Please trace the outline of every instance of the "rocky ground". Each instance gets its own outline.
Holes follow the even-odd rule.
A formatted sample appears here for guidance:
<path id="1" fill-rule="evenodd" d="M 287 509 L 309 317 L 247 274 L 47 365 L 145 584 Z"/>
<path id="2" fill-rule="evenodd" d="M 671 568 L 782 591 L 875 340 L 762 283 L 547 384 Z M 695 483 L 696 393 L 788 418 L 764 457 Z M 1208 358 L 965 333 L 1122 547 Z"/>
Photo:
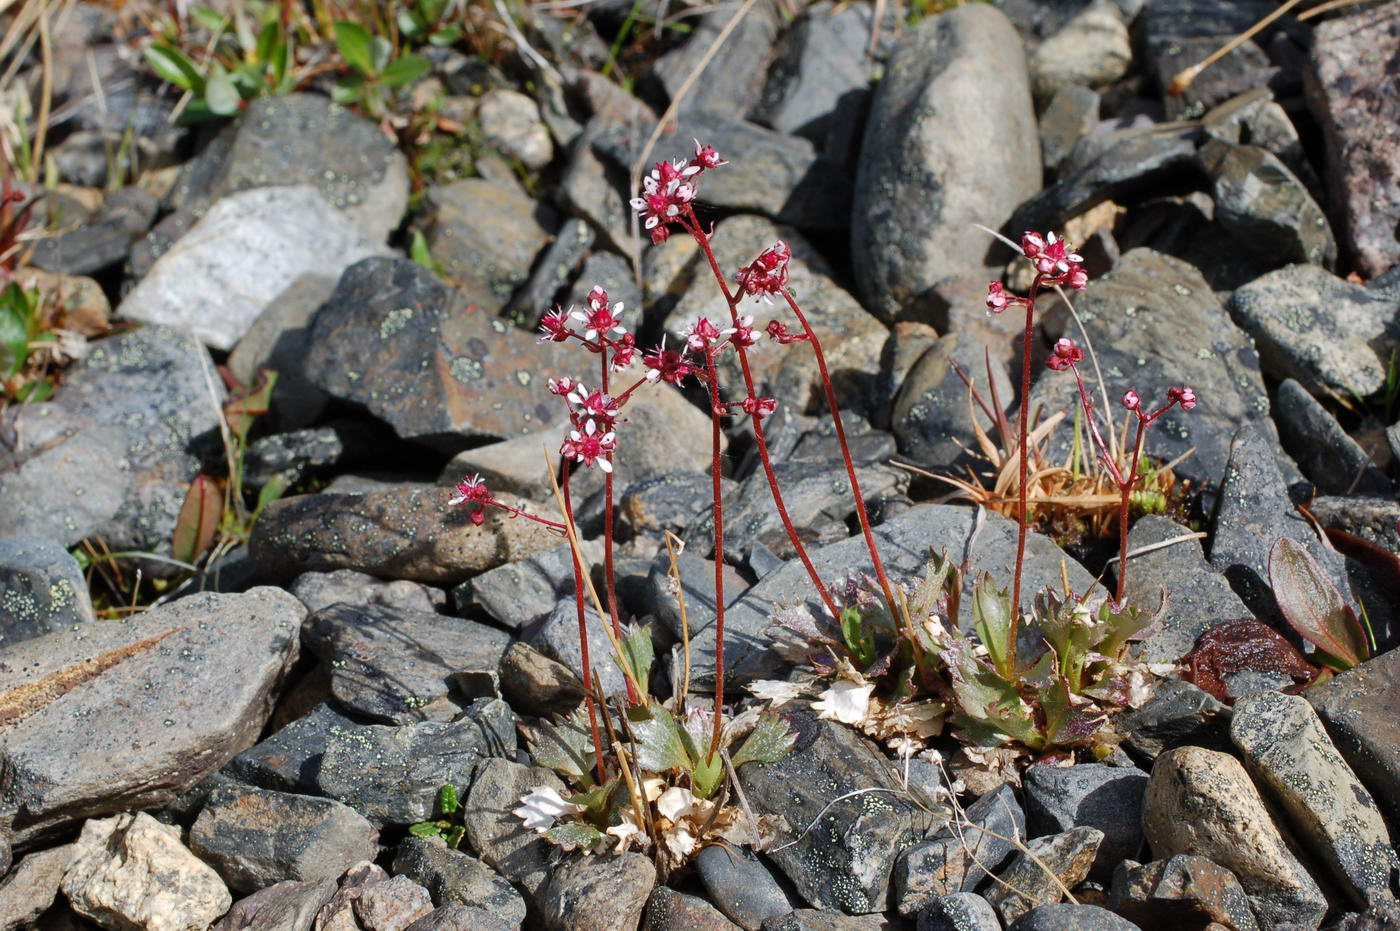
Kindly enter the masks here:
<path id="1" fill-rule="evenodd" d="M 790 712 L 799 743 L 786 759 L 739 768 L 749 803 L 786 823 L 785 846 L 758 856 L 713 845 L 661 885 L 647 856 L 564 856 L 510 812 L 542 775 L 517 737 L 517 723 L 577 704 L 579 662 L 569 550 L 540 525 L 450 508 L 453 482 L 478 472 L 502 498 L 553 511 L 543 443 L 559 442 L 560 409 L 545 383 L 577 361 L 534 339 L 540 313 L 604 284 L 648 346 L 723 303 L 694 243 L 680 236 L 644 251 L 635 277 L 626 175 L 663 110 L 736 9 L 716 7 L 644 70 L 632 95 L 599 72 L 629 4 L 601 2 L 566 20 L 536 11 L 525 25 L 547 68 L 518 53 L 495 66 L 439 48 L 432 77 L 486 140 L 473 175 L 412 194 L 408 160 L 378 126 L 313 89 L 254 101 L 239 118 L 190 131 L 167 120 L 176 98 L 144 68 L 105 7 L 79 3 L 54 37 L 58 102 L 52 154 L 63 183 L 39 201 L 48 226 L 22 271 L 112 330 L 70 364 L 50 400 L 0 410 L 0 927 L 160 929 L 978 929 L 1384 928 L 1400 922 L 1392 828 L 1400 820 L 1400 599 L 1400 423 L 1395 422 L 1400 313 L 1400 2 L 1362 4 L 1303 22 L 1284 15 L 1173 97 L 1161 91 L 1172 76 L 1275 8 L 1269 0 L 1003 0 L 901 22 L 882 5 L 818 3 L 798 11 L 757 0 L 684 96 L 652 157 L 688 156 L 697 137 L 731 160 L 706 176 L 701 200 L 722 269 L 736 270 L 780 237 L 792 245 L 791 283 L 826 342 L 860 474 L 891 571 L 913 574 L 933 549 L 1006 579 L 1016 555 L 1014 522 L 933 498 L 945 490 L 889 463 L 959 469 L 976 440 L 965 390 L 950 363 L 981 373 L 987 353 L 1010 411 L 1019 374 L 1018 321 L 985 314 L 987 280 L 1022 274 L 977 226 L 1066 231 L 1095 279 L 1075 303 L 1084 333 L 1059 309 L 1043 314 L 1035 368 L 1060 335 L 1087 336 L 1107 381 L 1151 397 L 1190 384 L 1201 404 L 1163 418 L 1145 452 L 1175 466 L 1191 493 L 1169 513 L 1136 520 L 1132 547 L 1207 532 L 1133 560 L 1129 597 L 1169 603 L 1163 624 L 1135 649 L 1151 663 L 1177 663 L 1215 622 L 1254 616 L 1282 630 L 1265 568 L 1273 540 L 1295 538 L 1369 614 L 1379 655 L 1298 695 L 1288 673 L 1250 667 L 1226 677 L 1227 702 L 1170 675 L 1148 703 L 1113 722 L 1123 744 L 1101 760 L 957 783 L 923 758 L 901 767 L 881 745 L 804 709 Z M 714 574 L 706 539 L 710 421 L 696 398 L 664 385 L 632 408 L 617 459 L 621 600 L 667 654 L 680 633 L 661 532 L 694 537 L 680 563 L 698 683 L 714 682 Z M 218 365 L 245 383 L 266 366 L 281 376 L 246 456 L 245 489 L 287 484 L 241 545 L 186 582 L 155 559 L 127 559 L 150 610 L 131 612 L 71 555 L 84 542 L 169 557 L 179 509 L 197 475 L 226 472 Z M 788 673 L 765 633 L 773 605 L 810 597 L 740 422 L 727 436 L 729 682 Z M 757 355 L 757 373 L 781 404 L 767 427 L 793 515 L 824 578 L 865 567 L 831 424 L 806 409 L 816 377 L 805 352 Z M 1035 535 L 1027 559 L 1028 589 L 1097 576 L 1105 553 Z M 461 850 L 408 834 L 447 783 L 465 800 Z M 130 125 L 156 168 L 110 185 L 110 143 Z M 574 492 L 591 557 L 601 529 L 601 481 Z M 1046 411 L 1074 405 L 1073 381 L 1046 373 L 1028 399 Z M 406 256 L 419 230 L 437 271 Z"/>

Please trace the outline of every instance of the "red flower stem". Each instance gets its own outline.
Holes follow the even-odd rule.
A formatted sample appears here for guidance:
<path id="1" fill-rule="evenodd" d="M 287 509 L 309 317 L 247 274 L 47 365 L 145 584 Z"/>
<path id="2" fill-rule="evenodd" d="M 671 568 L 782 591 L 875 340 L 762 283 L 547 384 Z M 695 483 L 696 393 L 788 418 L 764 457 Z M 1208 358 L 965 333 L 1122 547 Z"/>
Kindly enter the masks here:
<path id="1" fill-rule="evenodd" d="M 622 642 L 623 634 L 620 626 L 616 595 L 613 546 L 614 542 L 614 498 L 613 475 L 610 471 L 604 474 L 605 489 L 604 526 L 604 569 L 607 604 L 614 634 L 618 642 Z M 600 353 L 601 383 L 601 390 L 606 396 L 609 386 L 609 367 L 607 353 Z M 630 677 L 625 677 L 629 704 L 635 706 L 640 703 L 640 699 Z"/>
<path id="2" fill-rule="evenodd" d="M 851 488 L 857 515 L 873 565 L 890 613 L 890 618 L 897 622 L 900 616 L 890 583 L 875 543 L 868 516 L 848 444 L 841 415 L 821 344 L 800 307 L 790 293 L 784 289 L 783 297 L 801 324 L 813 351 Z"/>
<path id="3" fill-rule="evenodd" d="M 1028 524 L 1028 435 L 1031 353 L 1034 331 L 1034 305 L 1043 275 L 1037 274 L 1032 283 L 1025 305 L 1025 322 L 1023 342 L 1023 357 L 1018 436 L 1018 509 L 1019 523 L 1012 603 L 1013 609 L 1008 638 L 1008 667 L 1014 669 L 1016 664 L 1017 638 L 1021 615 L 1021 589 Z"/>
<path id="4" fill-rule="evenodd" d="M 596 758 L 597 784 L 605 783 L 605 767 L 602 752 L 602 744 L 593 692 L 589 647 L 586 624 L 586 612 L 584 600 L 584 583 L 582 567 L 577 550 L 571 548 L 575 586 L 576 606 L 581 652 L 582 680 Z M 570 492 L 571 463 L 565 459 L 562 470 L 562 490 L 566 509 L 571 517 L 573 513 Z"/>
<path id="5" fill-rule="evenodd" d="M 509 513 L 513 517 L 523 517 L 548 527 L 560 533 L 567 534 L 567 529 L 563 523 L 552 521 L 500 502 L 493 499 L 484 503 L 490 506 Z"/>
<path id="6" fill-rule="evenodd" d="M 709 377 L 712 429 L 712 476 L 716 621 L 714 726 L 708 758 L 713 759 L 718 752 L 720 743 L 724 692 L 724 632 L 725 610 L 723 578 L 724 561 L 724 546 L 722 506 L 721 415 L 724 409 L 720 400 L 713 350 L 707 348 L 705 354 Z"/>
<path id="7" fill-rule="evenodd" d="M 1120 543 L 1115 602 L 1121 606 L 1124 601 L 1126 585 L 1130 495 L 1137 479 L 1138 469 L 1144 443 L 1146 428 L 1151 421 L 1139 414 L 1133 454 L 1126 479 L 1120 485 L 1120 504 L 1119 525 Z"/>
<path id="8" fill-rule="evenodd" d="M 795 528 L 785 504 L 772 464 L 761 416 L 753 415 L 751 419 L 762 466 L 778 513 L 796 553 L 832 617 L 839 617 L 839 611 L 827 588 L 820 578 Z M 743 294 L 731 294 L 707 238 L 691 212 L 691 223 L 686 224 L 708 259 L 711 269 L 724 294 L 731 316 L 731 323 L 737 326 L 738 313 L 737 308 Z M 739 359 L 748 398 L 757 399 L 757 394 L 745 347 L 737 343 L 732 343 Z"/>
<path id="9" fill-rule="evenodd" d="M 1093 402 L 1088 393 L 1081 374 L 1077 367 L 1071 363 L 1071 368 L 1076 378 L 1082 407 L 1090 430 L 1091 436 L 1098 449 L 1100 457 L 1112 474 L 1115 484 L 1121 487 L 1123 483 L 1123 476 L 1100 433 L 1093 412 Z"/>

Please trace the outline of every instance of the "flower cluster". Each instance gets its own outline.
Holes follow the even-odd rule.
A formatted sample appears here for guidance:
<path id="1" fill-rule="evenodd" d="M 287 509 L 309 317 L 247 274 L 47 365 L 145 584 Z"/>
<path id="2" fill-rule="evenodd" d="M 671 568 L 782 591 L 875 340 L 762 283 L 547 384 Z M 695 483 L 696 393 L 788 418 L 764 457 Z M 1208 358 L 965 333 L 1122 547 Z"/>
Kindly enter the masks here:
<path id="1" fill-rule="evenodd" d="M 706 146 L 695 140 L 695 154 L 689 162 L 679 160 L 658 162 L 645 180 L 642 194 L 629 202 L 632 208 L 641 216 L 654 244 L 664 242 L 670 235 L 669 224 L 693 217 L 691 205 L 697 193 L 695 181 L 703 171 L 727 164 L 712 147 Z"/>
<path id="2" fill-rule="evenodd" d="M 1179 404 L 1184 411 L 1191 411 L 1197 405 L 1197 395 L 1191 387 L 1180 386 L 1169 388 L 1166 393 L 1166 403 L 1150 413 L 1143 410 L 1141 397 L 1135 390 L 1129 389 L 1122 395 L 1121 403 L 1125 410 L 1134 412 L 1142 426 L 1148 426 L 1173 407 Z M 1093 399 L 1083 388 L 1082 378 L 1077 367 L 1084 357 L 1084 352 L 1072 339 L 1062 338 L 1057 341 L 1047 362 L 1047 367 L 1055 371 L 1073 370 L 1081 385 L 1082 403 L 1087 411 L 1093 408 Z"/>
<path id="3" fill-rule="evenodd" d="M 1088 274 L 1082 266 L 1083 257 L 1071 251 L 1067 243 L 1052 232 L 1043 234 L 1027 231 L 1022 238 L 1021 247 L 1023 255 L 1031 261 L 1038 272 L 1033 292 L 1043 288 L 1061 285 L 1080 291 L 1088 285 Z M 1029 306 L 1034 299 L 1017 296 L 1006 291 L 1002 282 L 994 281 L 989 284 L 986 304 L 990 313 L 1000 313 L 1013 304 Z"/>
<path id="4" fill-rule="evenodd" d="M 790 248 L 785 242 L 780 240 L 762 253 L 749 265 L 740 270 L 735 277 L 742 293 L 762 297 L 765 302 L 772 303 L 772 296 L 780 294 L 786 289 L 788 278 L 788 267 L 791 256 Z"/>

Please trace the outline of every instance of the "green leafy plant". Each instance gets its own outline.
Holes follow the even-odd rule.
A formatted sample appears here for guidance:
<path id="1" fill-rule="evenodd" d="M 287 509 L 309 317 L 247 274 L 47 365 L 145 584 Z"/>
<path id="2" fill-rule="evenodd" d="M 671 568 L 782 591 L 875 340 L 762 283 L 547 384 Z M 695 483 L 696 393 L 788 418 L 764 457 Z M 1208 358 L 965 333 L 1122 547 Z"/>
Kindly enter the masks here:
<path id="1" fill-rule="evenodd" d="M 46 400 L 51 396 L 54 386 L 52 377 L 41 367 L 34 364 L 41 351 L 58 345 L 58 337 L 50 328 L 50 316 L 44 296 L 37 288 L 25 288 L 12 281 L 0 293 L 0 401 L 35 402 Z"/>
<path id="2" fill-rule="evenodd" d="M 440 787 L 436 797 L 434 809 L 434 819 L 413 824 L 409 827 L 409 832 L 412 836 L 428 838 L 441 838 L 449 848 L 459 849 L 465 835 L 465 827 L 462 822 L 462 807 L 456 787 L 450 784 L 446 784 Z"/>
<path id="3" fill-rule="evenodd" d="M 294 34 L 276 15 L 275 8 L 268 7 L 271 15 L 254 35 L 244 16 L 229 17 L 199 6 L 191 11 L 191 18 L 208 33 L 208 38 L 184 33 L 172 25 L 164 36 L 141 49 L 146 62 L 158 76 L 192 96 L 180 115 L 181 122 L 194 123 L 235 115 L 252 99 L 289 93 L 300 85 L 307 73 L 295 63 Z M 185 49 L 191 45 L 208 51 L 201 64 Z"/>
<path id="4" fill-rule="evenodd" d="M 460 25 L 449 21 L 448 17 L 449 5 L 448 0 L 418 0 L 405 6 L 397 11 L 396 20 L 399 32 L 404 39 L 416 43 L 423 42 L 442 47 L 451 46 L 463 37 L 463 31 Z"/>
<path id="5" fill-rule="evenodd" d="M 1296 632 L 1316 648 L 1318 662 L 1336 671 L 1344 671 L 1370 658 L 1375 650 L 1373 634 L 1360 621 L 1330 578 L 1302 544 L 1284 536 L 1276 541 L 1270 551 L 1268 568 L 1270 584 L 1283 617 Z"/>
<path id="6" fill-rule="evenodd" d="M 339 104 L 360 106 L 370 117 L 379 118 L 385 114 L 388 94 L 393 90 L 411 84 L 431 71 L 431 63 L 424 56 L 410 52 L 395 53 L 394 45 L 387 37 L 374 35 L 359 23 L 341 20 L 334 24 L 335 45 L 345 63 L 353 71 L 333 89 L 332 98 Z"/>

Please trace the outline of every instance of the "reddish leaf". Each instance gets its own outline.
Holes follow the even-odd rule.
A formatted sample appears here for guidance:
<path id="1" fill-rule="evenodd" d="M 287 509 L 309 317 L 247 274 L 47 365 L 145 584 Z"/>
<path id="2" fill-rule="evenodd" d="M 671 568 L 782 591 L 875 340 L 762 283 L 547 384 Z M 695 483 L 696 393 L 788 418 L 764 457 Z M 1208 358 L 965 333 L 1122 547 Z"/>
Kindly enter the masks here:
<path id="1" fill-rule="evenodd" d="M 181 561 L 192 563 L 207 549 L 214 537 L 222 513 L 222 498 L 218 487 L 214 480 L 205 475 L 199 475 L 190 485 L 178 517 L 172 540 L 172 553 L 174 558 Z"/>
<path id="2" fill-rule="evenodd" d="M 229 399 L 224 406 L 224 413 L 227 424 L 240 441 L 246 441 L 247 435 L 256 417 L 266 413 L 269 406 L 272 391 L 278 377 L 276 371 L 266 370 L 259 370 L 250 387 L 238 386 L 232 390 Z"/>
<path id="3" fill-rule="evenodd" d="M 1329 657 L 1334 658 L 1348 669 L 1370 657 L 1369 645 L 1363 628 L 1337 588 L 1311 555 L 1299 542 L 1287 537 L 1278 539 L 1270 550 L 1269 565 L 1270 584 L 1282 614 L 1295 631 Z"/>
<path id="4" fill-rule="evenodd" d="M 1233 702 L 1224 679 L 1229 676 L 1246 671 L 1254 671 L 1289 675 L 1299 688 L 1313 681 L 1319 672 L 1286 640 L 1275 631 L 1250 617 L 1221 622 L 1206 630 L 1198 639 L 1194 650 L 1184 658 L 1185 670 L 1181 677 L 1226 703 Z"/>

